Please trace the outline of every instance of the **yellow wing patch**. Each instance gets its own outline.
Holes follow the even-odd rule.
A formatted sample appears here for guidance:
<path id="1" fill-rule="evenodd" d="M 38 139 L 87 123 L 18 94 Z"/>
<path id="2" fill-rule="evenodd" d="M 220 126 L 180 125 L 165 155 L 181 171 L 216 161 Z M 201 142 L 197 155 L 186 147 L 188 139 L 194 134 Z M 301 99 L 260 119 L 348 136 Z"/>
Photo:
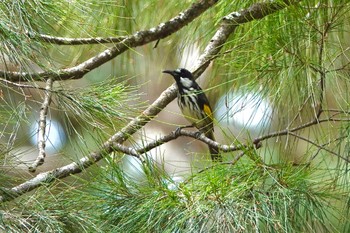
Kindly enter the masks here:
<path id="1" fill-rule="evenodd" d="M 204 103 L 203 110 L 207 116 L 211 119 L 213 119 L 211 108 L 210 109 L 209 105 L 205 104 Z"/>

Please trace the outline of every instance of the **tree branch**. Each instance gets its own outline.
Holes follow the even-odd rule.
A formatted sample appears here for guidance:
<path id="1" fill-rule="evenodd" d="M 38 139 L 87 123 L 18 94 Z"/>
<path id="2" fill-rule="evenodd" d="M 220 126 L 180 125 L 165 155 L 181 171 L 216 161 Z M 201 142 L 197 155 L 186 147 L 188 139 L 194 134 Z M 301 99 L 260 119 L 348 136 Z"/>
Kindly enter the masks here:
<path id="1" fill-rule="evenodd" d="M 318 52 L 319 60 L 318 58 L 318 63 L 319 69 L 318 67 L 318 72 L 320 76 L 320 86 L 319 107 L 318 111 L 316 115 L 318 117 L 320 117 L 323 111 L 324 98 L 326 86 L 326 75 L 327 71 L 325 67 L 324 66 L 324 53 L 325 47 L 329 32 L 331 31 L 332 27 L 336 20 L 336 18 L 340 11 L 339 10 L 332 14 L 330 21 L 325 23 L 323 30 L 319 30 L 320 36 L 321 36 L 320 41 L 320 43 Z"/>
<path id="2" fill-rule="evenodd" d="M 304 124 L 293 128 L 291 129 L 286 129 L 279 131 L 274 132 L 266 135 L 264 135 L 255 139 L 254 140 L 254 144 L 257 144 L 264 140 L 278 136 L 282 136 L 287 135 L 293 132 L 310 127 L 311 126 L 326 122 L 335 121 L 350 121 L 350 119 L 342 119 L 330 117 L 329 118 L 321 119 L 315 118 L 315 119 Z"/>
<path id="3" fill-rule="evenodd" d="M 31 172 L 35 172 L 36 168 L 44 163 L 44 162 L 46 155 L 45 149 L 46 145 L 46 141 L 45 137 L 46 133 L 47 117 L 49 106 L 51 102 L 53 82 L 55 82 L 50 78 L 49 78 L 46 83 L 46 87 L 45 88 L 46 90 L 44 94 L 44 99 L 42 105 L 40 109 L 38 127 L 38 146 L 37 144 L 38 150 L 38 155 L 36 159 L 33 163 L 29 168 L 30 173 Z"/>
<path id="4" fill-rule="evenodd" d="M 193 138 L 203 142 L 206 144 L 216 148 L 224 152 L 230 152 L 240 150 L 244 147 L 247 147 L 245 146 L 238 146 L 222 145 L 215 141 L 214 141 L 202 134 L 197 131 L 188 131 L 180 128 L 178 129 L 173 131 L 169 134 L 161 137 L 149 143 L 142 148 L 137 150 L 137 152 L 141 154 L 149 151 L 152 149 L 164 144 L 181 136 L 184 136 Z"/>
<path id="5" fill-rule="evenodd" d="M 346 138 L 348 136 L 341 136 L 343 137 L 339 137 L 328 142 L 321 145 L 317 145 L 318 149 L 316 153 L 312 156 L 310 158 L 308 162 L 309 165 L 316 157 L 317 157 L 319 153 L 325 146 L 330 145 L 330 144 L 335 142 Z"/>
<path id="6" fill-rule="evenodd" d="M 30 88 L 42 90 L 46 91 L 46 89 L 45 88 L 32 85 L 25 84 L 12 82 L 8 80 L 1 78 L 0 77 L 0 82 L 7 84 L 5 85 L 10 85 L 20 88 Z"/>

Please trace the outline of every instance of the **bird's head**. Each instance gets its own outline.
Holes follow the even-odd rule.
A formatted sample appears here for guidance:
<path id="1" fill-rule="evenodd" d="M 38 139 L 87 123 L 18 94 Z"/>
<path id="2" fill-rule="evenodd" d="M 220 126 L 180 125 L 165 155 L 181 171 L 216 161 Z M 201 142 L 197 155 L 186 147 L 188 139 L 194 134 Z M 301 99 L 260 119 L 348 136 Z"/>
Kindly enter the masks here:
<path id="1" fill-rule="evenodd" d="M 188 88 L 192 86 L 194 81 L 194 79 L 192 73 L 186 69 L 182 68 L 179 68 L 175 70 L 164 70 L 163 73 L 167 73 L 173 76 L 177 84 Z"/>
<path id="2" fill-rule="evenodd" d="M 172 75 L 175 79 L 176 80 L 181 78 L 185 78 L 193 80 L 193 76 L 191 72 L 184 68 L 179 68 L 175 70 L 164 70 L 163 73 L 167 73 Z"/>

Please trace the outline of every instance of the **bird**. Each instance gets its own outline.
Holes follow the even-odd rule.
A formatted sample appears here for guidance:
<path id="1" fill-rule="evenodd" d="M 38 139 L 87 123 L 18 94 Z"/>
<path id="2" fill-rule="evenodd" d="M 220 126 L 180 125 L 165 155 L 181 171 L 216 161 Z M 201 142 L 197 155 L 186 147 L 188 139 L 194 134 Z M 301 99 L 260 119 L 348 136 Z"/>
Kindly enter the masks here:
<path id="1" fill-rule="evenodd" d="M 188 70 L 184 68 L 180 68 L 173 70 L 165 70 L 162 72 L 172 75 L 176 83 L 178 88 L 177 97 L 177 101 L 178 105 L 182 112 L 182 113 L 187 120 L 202 133 L 207 137 L 214 141 L 215 141 L 214 133 L 213 120 L 213 113 L 207 97 L 198 84 L 195 80 L 193 74 Z M 212 161 L 217 162 L 221 162 L 222 158 L 217 148 L 208 145 L 211 156 Z"/>

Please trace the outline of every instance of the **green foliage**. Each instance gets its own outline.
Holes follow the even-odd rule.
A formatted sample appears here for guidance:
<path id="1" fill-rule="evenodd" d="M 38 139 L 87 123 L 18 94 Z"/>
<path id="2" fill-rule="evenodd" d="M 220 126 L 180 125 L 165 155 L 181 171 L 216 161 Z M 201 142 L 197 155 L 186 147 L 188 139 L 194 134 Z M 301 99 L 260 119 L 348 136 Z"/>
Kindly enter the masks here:
<path id="1" fill-rule="evenodd" d="M 348 195 L 339 195 L 348 193 L 347 187 L 335 188 L 333 180 L 327 179 L 328 175 L 319 175 L 322 170 L 303 165 L 281 164 L 265 165 L 246 158 L 233 165 L 227 164 L 214 166 L 194 173 L 180 181 L 168 175 L 149 160 L 142 165 L 143 180 L 138 180 L 111 160 L 104 167 L 91 169 L 86 180 L 78 178 L 80 185 L 74 188 L 70 182 L 66 184 L 59 182 L 54 187 L 38 189 L 32 196 L 22 197 L 16 204 L 4 205 L 1 214 L 2 230 L 40 232 L 49 230 L 55 232 L 69 232 L 71 228 L 76 232 L 254 232 L 345 232 L 342 227 L 349 224 L 347 219 L 348 209 L 341 204 L 347 201 Z"/>
<path id="2" fill-rule="evenodd" d="M 45 44 L 31 39 L 31 36 L 36 33 L 45 31 L 44 28 L 51 28 L 51 26 L 63 13 L 62 8 L 60 6 L 63 1 L 57 1 L 58 5 L 56 7 L 53 2 L 47 1 L 38 1 L 34 0 L 24 1 L 18 1 L 4 0 L 0 5 L 0 16 L 2 19 L 0 23 L 0 40 L 1 42 L 0 51 L 2 55 L 1 62 L 5 69 L 13 70 L 13 66 L 20 68 L 23 70 L 32 69 L 35 64 L 39 64 L 40 59 L 47 61 L 47 54 L 45 50 L 47 47 Z"/>
<path id="3" fill-rule="evenodd" d="M 184 182 L 176 182 L 162 171 L 148 163 L 143 166 L 145 181 L 137 181 L 131 176 L 120 169 L 117 165 L 109 164 L 92 185 L 85 191 L 88 199 L 94 200 L 95 210 L 99 209 L 99 213 L 106 232 L 234 232 L 316 232 L 320 231 L 328 232 L 341 231 L 337 225 L 339 219 L 338 214 L 343 214 L 343 210 L 329 204 L 337 200 L 345 200 L 336 194 L 329 181 L 320 182 L 311 178 L 317 173 L 317 169 L 301 165 L 297 166 L 290 164 L 278 164 L 269 166 L 248 160 L 244 160 L 233 166 L 229 165 L 221 165 L 210 168 L 186 178 Z"/>
<path id="4" fill-rule="evenodd" d="M 56 92 L 57 95 L 55 99 L 58 105 L 64 113 L 76 119 L 77 122 L 89 124 L 94 127 L 105 130 L 107 128 L 115 130 L 120 127 L 121 123 L 126 123 L 135 113 L 136 109 L 142 108 L 144 106 L 139 101 L 139 95 L 137 92 L 137 86 L 130 87 L 121 77 L 116 79 L 111 79 L 88 86 L 90 87 L 78 88 L 67 90 L 64 86 Z"/>
<path id="5" fill-rule="evenodd" d="M 100 232 L 95 224 L 90 213 L 85 210 L 81 211 L 78 209 L 72 209 L 73 206 L 77 208 L 76 200 L 70 199 L 66 192 L 52 194 L 48 189 L 44 188 L 38 190 L 32 198 L 27 198 L 20 200 L 16 203 L 13 203 L 8 205 L 4 204 L 0 213 L 0 230 L 3 232 L 52 232 Z"/>

